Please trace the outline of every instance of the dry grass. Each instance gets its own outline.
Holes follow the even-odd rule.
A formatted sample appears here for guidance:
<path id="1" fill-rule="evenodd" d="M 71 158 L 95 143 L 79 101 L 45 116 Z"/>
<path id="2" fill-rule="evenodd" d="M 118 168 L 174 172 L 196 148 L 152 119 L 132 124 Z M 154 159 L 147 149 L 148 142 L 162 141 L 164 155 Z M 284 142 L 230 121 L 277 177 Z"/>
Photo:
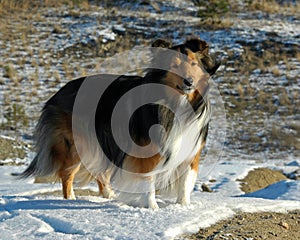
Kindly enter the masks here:
<path id="1" fill-rule="evenodd" d="M 215 29 L 213 30 L 220 29 L 225 29 L 231 27 L 233 24 L 233 20 L 231 16 L 227 15 L 226 16 L 218 17 L 218 16 L 206 18 L 202 18 L 199 24 L 199 26 L 205 29 Z"/>
<path id="2" fill-rule="evenodd" d="M 295 56 L 298 61 L 300 62 L 300 52 L 298 50 L 296 53 L 296 56 Z"/>
<path id="3" fill-rule="evenodd" d="M 277 67 L 279 66 L 274 66 L 274 67 L 270 69 L 270 70 L 275 77 L 278 77 L 282 74 L 279 68 Z"/>
<path id="4" fill-rule="evenodd" d="M 261 43 L 261 48 L 266 49 L 262 53 L 257 51 L 252 47 L 248 45 L 244 46 L 244 52 L 239 59 L 235 60 L 234 66 L 239 72 L 245 76 L 248 76 L 254 70 L 259 69 L 263 73 L 271 73 L 277 77 L 284 73 L 279 69 L 278 63 L 281 62 L 285 65 L 287 72 L 296 67 L 291 64 L 289 59 L 293 58 L 298 59 L 299 55 L 297 52 L 296 46 L 293 47 L 294 51 L 290 51 L 284 48 L 284 44 L 274 43 L 267 41 Z M 268 49 L 263 46 L 267 45 Z M 230 56 L 230 50 L 229 52 L 229 58 Z"/>
<path id="5" fill-rule="evenodd" d="M 274 13 L 282 13 L 284 12 L 285 14 L 292 15 L 299 14 L 300 12 L 300 6 L 299 2 L 289 3 L 283 3 L 281 4 L 277 2 L 279 1 L 273 0 L 250 0 L 248 4 L 248 9 L 256 11 L 257 10 L 273 14 Z"/>
<path id="6" fill-rule="evenodd" d="M 35 31 L 35 28 L 32 24 L 33 21 L 40 22 L 44 19 L 41 13 L 44 9 L 51 8 L 55 8 L 59 9 L 63 6 L 67 6 L 67 9 L 71 12 L 83 10 L 87 10 L 91 7 L 88 0 L 66 0 L 62 1 L 50 0 L 46 0 L 42 1 L 36 0 L 28 1 L 30 0 L 0 0 L 0 31 L 2 35 L 3 40 L 9 41 L 12 39 L 19 39 L 19 37 L 25 46 L 26 44 L 27 36 Z M 54 31 L 59 33 L 63 30 L 58 25 L 54 25 Z"/>
<path id="7" fill-rule="evenodd" d="M 25 158 L 26 154 L 26 147 L 22 141 L 16 140 L 7 139 L 0 137 L 0 147 L 1 145 L 0 152 L 0 159 L 7 159 L 7 158 L 11 159 L 22 158 L 20 159 Z M 16 165 L 17 163 L 12 160 L 12 162 L 5 163 L 8 165 Z M 0 165 L 4 165 L 5 164 L 1 161 L 0 160 Z"/>
<path id="8" fill-rule="evenodd" d="M 9 64 L 4 67 L 5 72 L 3 76 L 8 78 L 13 79 L 15 77 L 16 73 L 15 69 L 13 65 L 14 64 Z"/>
<path id="9" fill-rule="evenodd" d="M 56 81 L 55 86 L 57 82 L 58 84 L 61 80 L 61 77 L 58 71 L 56 69 L 54 72 L 55 83 Z"/>
<path id="10" fill-rule="evenodd" d="M 34 0 L 31 1 L 27 0 L 1 0 L 0 3 L 0 12 L 2 16 L 4 15 L 8 15 L 14 13 L 22 13 L 27 12 L 36 13 L 41 8 L 50 8 L 48 7 L 58 8 L 64 5 L 66 5 L 71 8 L 79 8 L 85 10 L 89 9 L 90 5 L 88 0 L 66 0 L 62 1 L 52 0 L 46 0 L 42 1 Z"/>
<path id="11" fill-rule="evenodd" d="M 0 34 L 2 43 L 2 47 L 6 49 L 2 56 L 5 62 L 1 65 L 2 71 L 2 77 L 10 79 L 8 83 L 14 90 L 17 96 L 20 89 L 20 82 L 27 78 L 31 84 L 32 82 L 33 91 L 40 86 L 39 68 L 44 66 L 45 76 L 49 76 L 49 79 L 54 79 L 54 84 L 60 83 L 62 78 L 66 77 L 71 79 L 73 76 L 71 75 L 72 69 L 64 63 L 63 66 L 67 69 L 65 74 L 52 70 L 53 63 L 51 59 L 49 60 L 47 53 L 44 49 L 34 47 L 39 45 L 39 40 L 45 38 L 54 33 L 69 33 L 57 23 L 49 23 L 47 28 L 44 32 L 40 33 L 38 31 L 35 24 L 37 22 L 47 22 L 45 15 L 49 8 L 62 9 L 62 7 L 76 16 L 83 10 L 87 10 L 91 7 L 88 0 L 66 0 L 62 1 L 50 0 L 41 1 L 37 0 L 28 1 L 30 0 L 0 0 Z M 26 77 L 22 74 L 26 72 L 25 65 L 30 68 L 36 69 Z M 13 101 L 13 97 L 7 97 Z M 34 37 L 38 34 L 39 34 L 39 38 Z M 8 105 L 12 104 L 9 101 Z"/>

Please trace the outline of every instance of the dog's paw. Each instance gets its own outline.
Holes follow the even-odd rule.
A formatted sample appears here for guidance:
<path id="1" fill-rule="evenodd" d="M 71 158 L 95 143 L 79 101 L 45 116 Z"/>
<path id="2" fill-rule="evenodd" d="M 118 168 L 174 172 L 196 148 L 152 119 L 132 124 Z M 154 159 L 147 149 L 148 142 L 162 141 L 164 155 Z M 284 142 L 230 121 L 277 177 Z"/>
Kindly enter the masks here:
<path id="1" fill-rule="evenodd" d="M 178 198 L 176 201 L 176 203 L 180 204 L 184 206 L 186 206 L 190 204 L 190 199 L 186 198 Z"/>
<path id="2" fill-rule="evenodd" d="M 156 201 L 153 202 L 152 200 L 150 203 L 149 201 L 149 208 L 152 209 L 159 209 L 159 207 Z"/>
<path id="3" fill-rule="evenodd" d="M 105 188 L 103 191 L 103 197 L 109 199 L 115 199 L 116 197 L 116 196 L 113 190 L 109 188 Z"/>
<path id="4" fill-rule="evenodd" d="M 68 200 L 76 200 L 76 197 L 74 191 L 73 190 L 70 192 L 71 193 L 64 197 L 64 198 Z"/>

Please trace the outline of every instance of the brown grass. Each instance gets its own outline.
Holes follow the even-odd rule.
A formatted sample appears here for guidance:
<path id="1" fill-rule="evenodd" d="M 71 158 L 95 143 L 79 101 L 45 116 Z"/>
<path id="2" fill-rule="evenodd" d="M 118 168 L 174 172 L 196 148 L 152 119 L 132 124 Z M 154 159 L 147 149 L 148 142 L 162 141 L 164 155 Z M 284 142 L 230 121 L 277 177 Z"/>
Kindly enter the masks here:
<path id="1" fill-rule="evenodd" d="M 281 4 L 277 2 L 279 1 L 273 0 L 251 0 L 250 2 L 249 0 L 248 9 L 251 10 L 255 11 L 257 10 L 273 14 L 274 13 L 280 13 L 285 12 L 285 14 L 292 15 L 299 14 L 300 12 L 300 5 L 298 2 L 292 3 L 287 3 Z"/>
<path id="2" fill-rule="evenodd" d="M 227 15 L 228 16 L 220 17 L 216 17 L 218 16 L 206 18 L 202 18 L 199 24 L 199 26 L 205 29 L 222 29 L 231 27 L 233 24 L 233 20 L 231 16 Z"/>
<path id="3" fill-rule="evenodd" d="M 88 0 L 66 0 L 62 1 L 52 0 L 46 0 L 42 1 L 36 0 L 28 1 L 30 0 L 1 0 L 0 3 L 0 11 L 1 15 L 9 15 L 9 14 L 18 12 L 19 13 L 23 13 L 27 12 L 36 13 L 41 8 L 47 8 L 52 7 L 57 8 L 66 5 L 71 8 L 77 7 L 78 8 L 85 10 L 89 9 L 90 5 Z M 30 14 L 28 17 L 30 18 Z"/>
<path id="4" fill-rule="evenodd" d="M 0 33 L 1 31 L 3 40 L 8 42 L 13 39 L 21 39 L 24 46 L 29 45 L 28 39 L 28 35 L 34 33 L 35 28 L 31 22 L 40 22 L 44 19 L 41 13 L 44 9 L 51 8 L 56 8 L 58 9 L 63 6 L 67 6 L 68 11 L 75 11 L 88 10 L 90 7 L 88 0 L 66 0 L 62 1 L 50 0 L 46 0 L 42 1 L 36 0 L 28 1 L 30 0 L 0 0 Z M 59 25 L 55 25 L 53 31 L 59 33 L 64 31 Z"/>

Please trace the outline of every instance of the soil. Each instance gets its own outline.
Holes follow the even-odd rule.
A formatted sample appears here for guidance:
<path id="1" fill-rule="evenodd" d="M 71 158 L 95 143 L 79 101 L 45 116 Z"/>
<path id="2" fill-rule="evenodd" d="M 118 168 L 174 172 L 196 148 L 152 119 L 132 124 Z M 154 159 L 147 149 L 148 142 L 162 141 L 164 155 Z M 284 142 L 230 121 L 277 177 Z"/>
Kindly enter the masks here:
<path id="1" fill-rule="evenodd" d="M 190 236 L 183 236 L 179 239 L 194 239 L 221 240 L 227 239 L 244 240 L 257 239 L 280 240 L 291 240 L 300 239 L 300 210 L 284 213 L 273 213 L 269 212 L 253 213 L 240 213 L 234 216 L 233 218 L 221 221 L 210 227 L 204 229 L 200 229 L 199 232 Z"/>

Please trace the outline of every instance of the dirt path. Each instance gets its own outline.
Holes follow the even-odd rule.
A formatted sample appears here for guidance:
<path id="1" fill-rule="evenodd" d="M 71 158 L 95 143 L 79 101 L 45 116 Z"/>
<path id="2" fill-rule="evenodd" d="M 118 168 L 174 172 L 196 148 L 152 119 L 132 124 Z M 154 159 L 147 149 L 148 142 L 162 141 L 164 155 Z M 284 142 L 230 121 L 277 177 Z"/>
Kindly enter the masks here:
<path id="1" fill-rule="evenodd" d="M 231 219 L 223 220 L 208 228 L 200 229 L 199 232 L 190 236 L 185 235 L 179 239 L 195 239 L 220 240 L 229 239 L 242 240 L 249 239 L 288 240 L 293 240 L 300 239 L 300 210 L 296 210 L 298 211 L 293 211 L 286 214 L 282 213 L 272 213 L 268 212 L 256 213 L 242 213 L 238 214 Z"/>

